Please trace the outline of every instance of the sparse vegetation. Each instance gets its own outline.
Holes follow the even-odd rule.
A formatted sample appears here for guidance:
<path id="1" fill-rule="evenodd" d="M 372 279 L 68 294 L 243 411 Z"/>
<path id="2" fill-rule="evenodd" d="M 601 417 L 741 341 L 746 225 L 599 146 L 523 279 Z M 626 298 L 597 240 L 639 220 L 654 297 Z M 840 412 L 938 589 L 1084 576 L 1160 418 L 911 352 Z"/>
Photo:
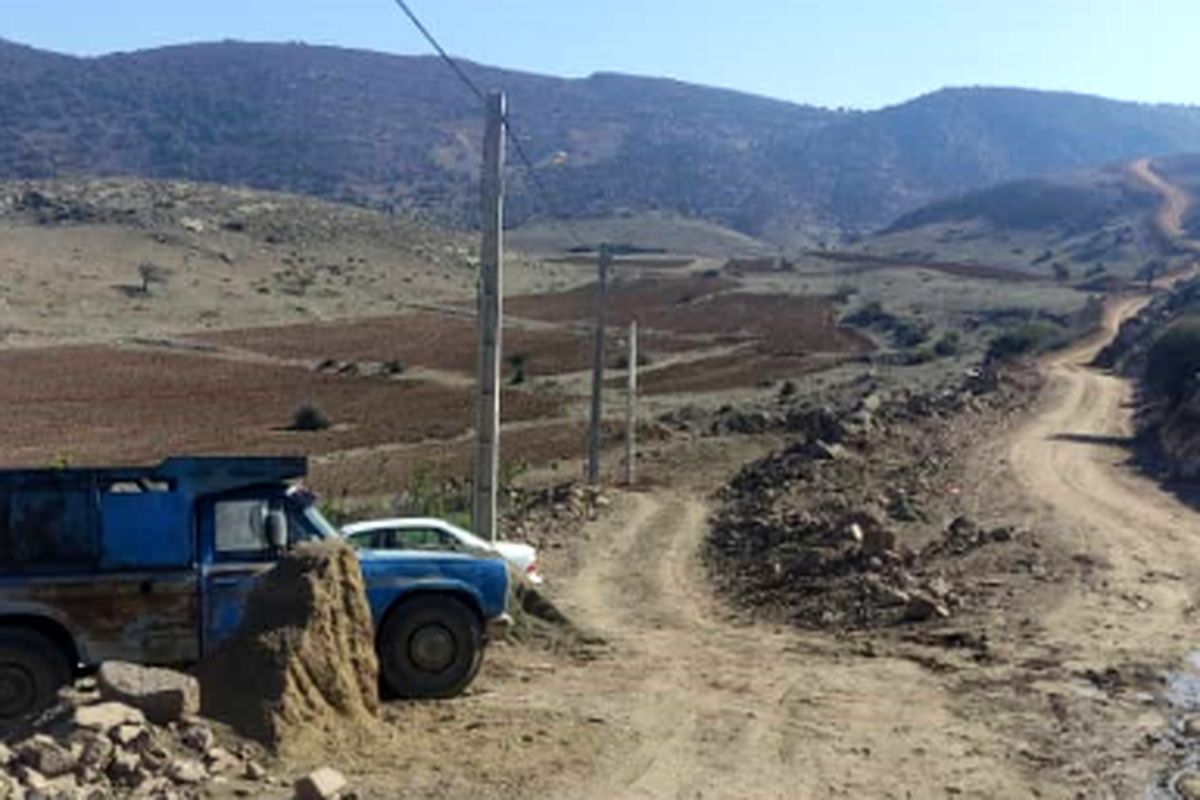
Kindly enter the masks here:
<path id="1" fill-rule="evenodd" d="M 1025 356 L 1036 355 L 1062 346 L 1069 340 L 1066 328 L 1056 323 L 1046 320 L 1038 320 L 1029 322 L 1001 334 L 992 340 L 987 352 L 987 360 L 992 361 L 1006 361 Z"/>
<path id="2" fill-rule="evenodd" d="M 1177 403 L 1186 397 L 1195 386 L 1200 369 L 1200 316 L 1189 316 L 1173 324 L 1157 339 L 1148 352 L 1145 376 L 1146 385 L 1154 392 L 1164 397 L 1171 403 Z"/>
<path id="3" fill-rule="evenodd" d="M 872 301 L 844 318 L 843 322 L 860 327 L 878 330 L 887 333 L 897 346 L 904 349 L 911 349 L 926 343 L 929 333 L 928 326 L 924 323 L 901 317 L 888 311 L 877 301 Z"/>
<path id="4" fill-rule="evenodd" d="M 150 288 L 152 284 L 166 284 L 173 272 L 169 269 L 151 262 L 143 262 L 138 265 L 138 272 L 141 283 L 141 294 L 150 294 Z"/>

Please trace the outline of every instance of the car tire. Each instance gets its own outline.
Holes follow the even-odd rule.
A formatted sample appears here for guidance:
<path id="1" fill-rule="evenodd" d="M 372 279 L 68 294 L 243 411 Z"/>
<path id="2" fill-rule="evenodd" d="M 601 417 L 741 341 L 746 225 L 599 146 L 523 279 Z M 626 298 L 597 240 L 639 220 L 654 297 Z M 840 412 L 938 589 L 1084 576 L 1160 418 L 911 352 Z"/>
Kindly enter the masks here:
<path id="1" fill-rule="evenodd" d="M 403 602 L 390 613 L 379 635 L 377 647 L 384 687 L 396 696 L 408 698 L 446 698 L 461 694 L 474 679 L 481 666 L 483 654 L 482 623 L 474 611 L 454 597 L 427 595 Z"/>
<path id="2" fill-rule="evenodd" d="M 66 653 L 50 639 L 34 631 L 19 629 L 0 630 L 0 725 L 6 725 L 34 715 L 51 706 L 56 700 L 58 691 L 71 681 L 71 665 Z"/>

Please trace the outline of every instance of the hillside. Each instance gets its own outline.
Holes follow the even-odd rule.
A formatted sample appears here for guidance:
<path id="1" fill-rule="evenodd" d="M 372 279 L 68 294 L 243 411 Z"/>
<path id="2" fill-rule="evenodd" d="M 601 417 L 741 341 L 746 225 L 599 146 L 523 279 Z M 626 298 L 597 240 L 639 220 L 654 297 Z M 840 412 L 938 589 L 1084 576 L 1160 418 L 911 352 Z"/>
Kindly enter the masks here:
<path id="1" fill-rule="evenodd" d="M 1200 109 L 1125 103 L 1075 95 L 999 89 L 949 89 L 880 112 L 837 112 L 666 80 L 606 74 L 571 80 L 501 70 L 467 63 L 463 66 L 481 86 L 507 90 L 514 121 L 554 200 L 554 213 L 588 217 L 657 210 L 704 219 L 752 236 L 785 241 L 798 226 L 827 225 L 854 228 L 879 226 L 938 197 L 1017 177 L 1100 165 L 1138 156 L 1200 150 Z M 226 43 L 190 45 L 85 59 L 56 55 L 0 40 L 0 179 L 123 174 L 247 185 L 424 211 L 446 222 L 472 222 L 480 122 L 475 101 L 438 60 L 302 45 Z M 514 169 L 509 212 L 514 224 L 543 215 Z"/>
<path id="2" fill-rule="evenodd" d="M 1126 169 L 1117 167 L 1007 182 L 940 200 L 902 216 L 878 234 L 863 240 L 855 249 L 876 255 L 923 261 L 946 261 L 1000 267 L 1076 283 L 1137 276 L 1151 263 L 1166 262 L 1176 258 L 1175 248 L 1156 230 L 1152 220 L 1161 198 Z"/>

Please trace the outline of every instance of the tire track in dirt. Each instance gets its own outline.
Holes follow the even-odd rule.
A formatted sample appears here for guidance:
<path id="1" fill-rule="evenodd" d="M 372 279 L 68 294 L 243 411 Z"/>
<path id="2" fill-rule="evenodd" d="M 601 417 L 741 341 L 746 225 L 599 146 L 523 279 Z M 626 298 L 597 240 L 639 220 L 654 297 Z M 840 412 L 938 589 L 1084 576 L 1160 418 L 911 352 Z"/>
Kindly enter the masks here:
<path id="1" fill-rule="evenodd" d="M 1071 668 L 1101 668 L 1124 663 L 1157 663 L 1181 656 L 1189 643 L 1182 640 L 1194 602 L 1192 587 L 1200 576 L 1200 521 L 1194 512 L 1149 479 L 1127 467 L 1133 393 L 1129 382 L 1087 366 L 1121 323 L 1149 301 L 1145 298 L 1128 298 L 1115 305 L 1105 322 L 1106 335 L 1049 359 L 1043 366 L 1049 383 L 1040 413 L 1014 435 L 1008 455 L 1017 480 L 1046 516 L 1043 526 L 1075 541 L 1084 556 L 1104 565 L 1105 592 L 1073 591 L 1043 619 L 1047 638 L 1070 656 Z M 1155 577 L 1164 571 L 1182 575 L 1183 581 Z"/>
<path id="2" fill-rule="evenodd" d="M 981 722 L 961 719 L 952 709 L 953 698 L 933 675 L 908 659 L 893 658 L 864 659 L 847 653 L 844 645 L 827 638 L 757 625 L 736 625 L 721 618 L 719 602 L 710 594 L 699 556 L 709 511 L 701 499 L 685 492 L 623 495 L 610 517 L 589 526 L 585 566 L 569 588 L 563 604 L 574 617 L 585 621 L 613 644 L 613 661 L 540 688 L 621 726 L 617 745 L 601 756 L 591 777 L 563 776 L 548 796 L 570 798 L 784 798 L 943 796 L 958 790 L 994 797 L 1029 797 L 1031 791 L 1013 762 L 1011 748 Z"/>

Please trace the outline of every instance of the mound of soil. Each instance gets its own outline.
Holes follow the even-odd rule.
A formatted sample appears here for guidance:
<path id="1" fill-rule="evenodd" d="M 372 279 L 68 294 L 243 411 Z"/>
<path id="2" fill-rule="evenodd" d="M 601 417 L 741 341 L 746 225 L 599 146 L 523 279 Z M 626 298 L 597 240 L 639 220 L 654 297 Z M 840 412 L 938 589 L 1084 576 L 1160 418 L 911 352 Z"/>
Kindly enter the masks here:
<path id="1" fill-rule="evenodd" d="M 298 546 L 258 581 L 248 598 L 244 622 L 236 637 L 199 667 L 204 715 L 227 723 L 238 732 L 287 757 L 322 754 L 360 741 L 374 732 L 379 714 L 378 665 L 373 643 L 372 623 L 359 564 L 351 548 L 341 543 L 324 543 Z"/>
<path id="2" fill-rule="evenodd" d="M 986 530 L 964 516 L 955 500 L 961 489 L 963 455 L 1006 410 L 1022 403 L 1030 389 L 1015 381 L 970 380 L 950 391 L 864 397 L 853 410 L 796 412 L 789 426 L 804 438 L 746 467 L 721 491 L 721 503 L 703 553 L 716 586 L 738 608 L 806 628 L 843 630 L 873 628 L 943 619 L 972 604 L 975 594 L 970 559 L 992 560 L 997 546 L 1030 536 L 1003 526 Z"/>

